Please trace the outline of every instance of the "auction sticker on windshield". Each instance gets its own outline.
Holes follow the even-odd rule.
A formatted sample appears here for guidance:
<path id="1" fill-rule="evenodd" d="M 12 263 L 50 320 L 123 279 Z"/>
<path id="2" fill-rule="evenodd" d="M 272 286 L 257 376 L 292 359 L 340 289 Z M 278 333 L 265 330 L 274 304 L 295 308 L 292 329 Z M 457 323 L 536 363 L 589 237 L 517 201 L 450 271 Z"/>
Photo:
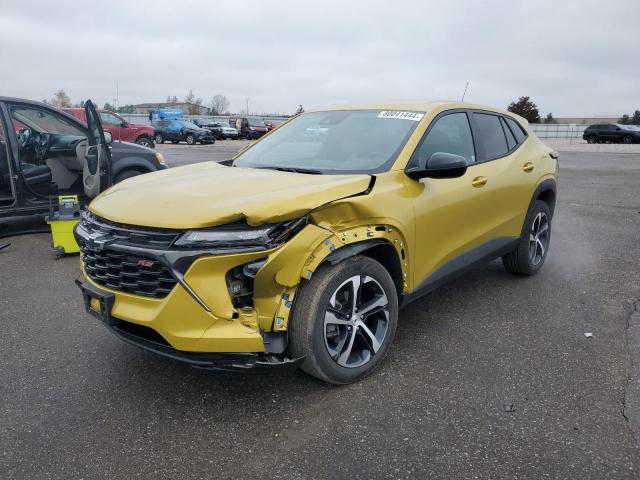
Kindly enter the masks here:
<path id="1" fill-rule="evenodd" d="M 380 118 L 387 118 L 402 119 L 415 121 L 419 121 L 424 117 L 424 113 L 411 112 L 407 111 L 381 111 L 377 117 Z"/>

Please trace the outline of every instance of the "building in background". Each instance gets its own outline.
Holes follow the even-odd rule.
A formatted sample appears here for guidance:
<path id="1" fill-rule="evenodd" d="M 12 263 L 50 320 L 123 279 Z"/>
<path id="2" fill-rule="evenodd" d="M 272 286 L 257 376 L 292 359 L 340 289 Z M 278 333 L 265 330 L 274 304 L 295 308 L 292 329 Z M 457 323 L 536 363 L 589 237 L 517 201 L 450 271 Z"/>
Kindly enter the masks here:
<path id="1" fill-rule="evenodd" d="M 144 114 L 148 115 L 150 112 L 165 108 L 180 109 L 186 114 L 193 113 L 197 115 L 210 115 L 210 108 L 206 107 L 206 106 L 183 102 L 173 103 L 162 102 L 160 103 L 147 103 L 132 105 L 135 114 Z"/>

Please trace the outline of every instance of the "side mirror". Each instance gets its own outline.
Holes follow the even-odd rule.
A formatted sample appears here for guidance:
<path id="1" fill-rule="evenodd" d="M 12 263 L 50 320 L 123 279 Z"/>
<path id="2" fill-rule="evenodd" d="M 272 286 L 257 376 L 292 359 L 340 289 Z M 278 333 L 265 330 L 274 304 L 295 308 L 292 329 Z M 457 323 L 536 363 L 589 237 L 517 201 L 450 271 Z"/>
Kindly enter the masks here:
<path id="1" fill-rule="evenodd" d="M 129 125 L 130 124 L 126 121 L 122 121 L 121 123 L 121 127 L 123 128 L 127 128 Z"/>
<path id="2" fill-rule="evenodd" d="M 449 153 L 441 152 L 434 152 L 427 161 L 425 167 L 419 166 L 414 166 L 405 170 L 406 175 L 413 179 L 417 180 L 421 178 L 455 178 L 463 176 L 467 169 L 467 162 L 465 158 L 461 156 Z"/>
<path id="3" fill-rule="evenodd" d="M 113 139 L 112 140 L 112 135 L 110 132 L 104 131 L 103 133 L 107 145 L 109 145 L 112 143 Z"/>

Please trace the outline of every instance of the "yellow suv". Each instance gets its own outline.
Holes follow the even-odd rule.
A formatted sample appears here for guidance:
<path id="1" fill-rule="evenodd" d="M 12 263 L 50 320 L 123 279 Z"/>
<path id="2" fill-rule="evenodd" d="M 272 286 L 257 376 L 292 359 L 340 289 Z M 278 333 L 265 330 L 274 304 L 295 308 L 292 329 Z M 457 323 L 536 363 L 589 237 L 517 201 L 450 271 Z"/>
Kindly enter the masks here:
<path id="1" fill-rule="evenodd" d="M 223 164 L 207 162 L 131 178 L 105 191 L 91 203 L 74 232 L 81 247 L 84 281 L 78 281 L 88 310 L 121 338 L 145 349 L 200 367 L 214 369 L 296 367 L 327 382 L 342 384 L 358 381 L 379 365 L 389 348 L 397 326 L 399 308 L 471 266 L 500 257 L 509 273 L 531 276 L 540 269 L 548 253 L 558 174 L 557 155 L 537 138 L 524 119 L 510 113 L 476 105 L 449 102 L 411 103 L 338 106 L 297 116 Z"/>

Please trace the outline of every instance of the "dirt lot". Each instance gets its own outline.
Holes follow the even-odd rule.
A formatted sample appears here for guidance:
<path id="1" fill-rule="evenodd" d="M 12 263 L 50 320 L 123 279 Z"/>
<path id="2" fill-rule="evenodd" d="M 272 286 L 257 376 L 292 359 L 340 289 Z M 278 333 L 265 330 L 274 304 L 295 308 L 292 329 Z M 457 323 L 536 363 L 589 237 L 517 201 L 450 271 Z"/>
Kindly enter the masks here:
<path id="1" fill-rule="evenodd" d="M 324 385 L 299 372 L 268 376 L 217 374 L 194 369 L 141 351 L 118 340 L 84 312 L 81 297 L 72 280 L 78 275 L 78 257 L 56 260 L 50 255 L 48 234 L 14 237 L 12 247 L 0 252 L 0 451 L 0 479 L 136 478 L 505 478 L 638 479 L 640 467 L 638 442 L 640 349 L 640 241 L 640 155 L 633 153 L 573 153 L 563 148 L 559 194 L 549 257 L 541 273 L 533 278 L 513 278 L 496 262 L 476 270 L 439 289 L 401 312 L 398 334 L 388 357 L 376 374 L 358 384 L 339 388 Z M 231 141 L 205 147 L 159 146 L 171 165 L 226 158 L 243 144 Z"/>

